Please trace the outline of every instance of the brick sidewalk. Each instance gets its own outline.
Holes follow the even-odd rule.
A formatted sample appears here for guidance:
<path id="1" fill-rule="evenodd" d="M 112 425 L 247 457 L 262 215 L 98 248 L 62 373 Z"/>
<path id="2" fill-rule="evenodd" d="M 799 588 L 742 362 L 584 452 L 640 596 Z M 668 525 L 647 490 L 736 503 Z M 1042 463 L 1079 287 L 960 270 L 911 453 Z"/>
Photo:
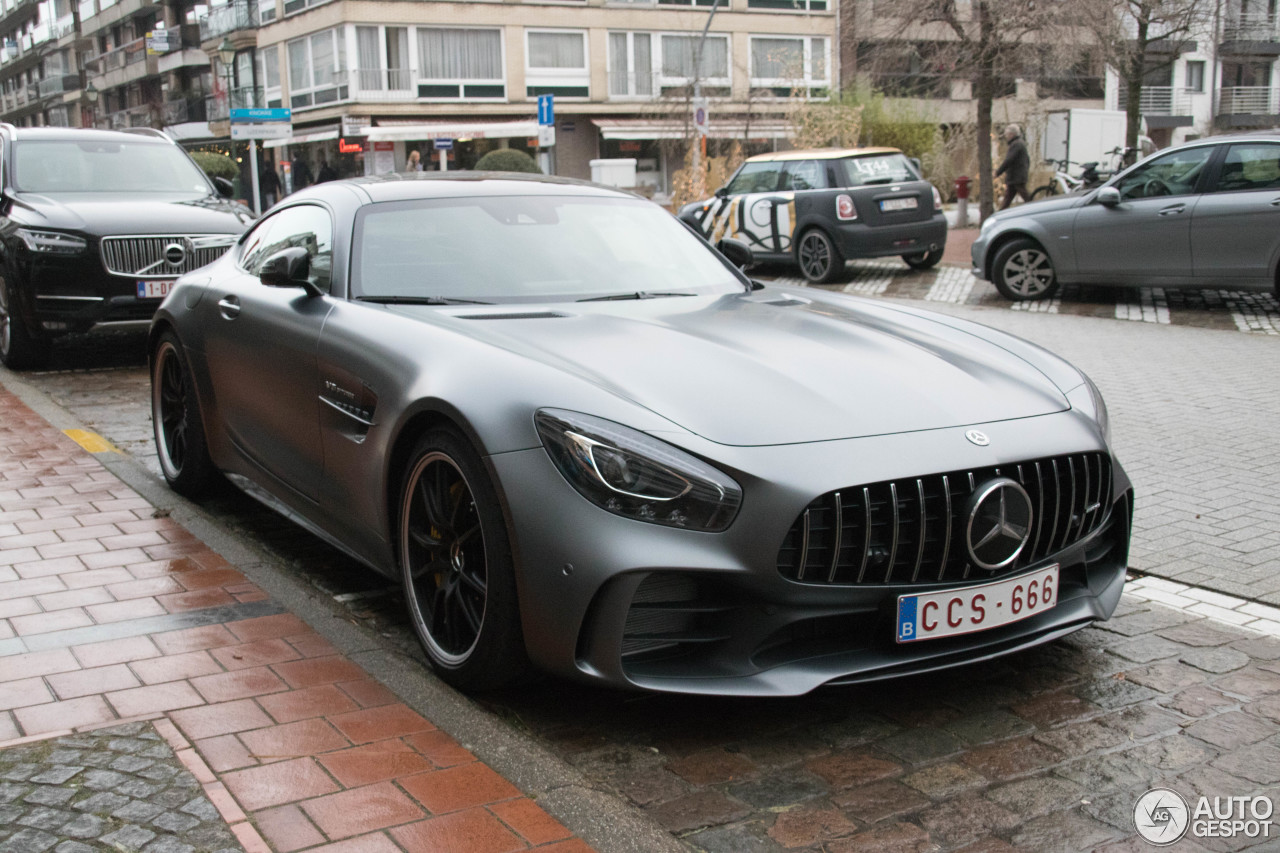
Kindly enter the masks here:
<path id="1" fill-rule="evenodd" d="M 377 853 L 386 850 L 510 851 L 534 848 L 550 853 L 580 853 L 591 849 L 498 774 L 405 704 L 177 523 L 163 515 L 7 391 L 0 389 L 0 750 L 144 720 L 165 739 L 248 852 L 314 850 Z M 137 827 L 150 840 L 181 816 L 165 808 Z M 22 794 L 10 783 L 13 801 L 0 797 L 16 815 L 33 796 L 56 801 L 56 793 Z M 0 820 L 0 846 L 18 844 L 15 826 Z M 68 768 L 62 785 L 79 788 L 82 769 Z M 106 821 L 106 828 L 127 826 L 135 811 Z M 52 826 L 38 830 L 54 838 L 71 837 Z"/>

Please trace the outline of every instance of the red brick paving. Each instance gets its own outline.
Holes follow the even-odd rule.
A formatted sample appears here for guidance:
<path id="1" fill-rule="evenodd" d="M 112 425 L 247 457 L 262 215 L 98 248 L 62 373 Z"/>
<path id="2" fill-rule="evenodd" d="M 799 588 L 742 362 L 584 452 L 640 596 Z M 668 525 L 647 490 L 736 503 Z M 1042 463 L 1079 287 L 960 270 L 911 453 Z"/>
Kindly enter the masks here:
<path id="1" fill-rule="evenodd" d="M 441 849 L 457 853 L 503 853 L 537 848 L 544 853 L 589 853 L 590 848 L 475 756 L 406 705 L 292 614 L 283 614 L 87 643 L 81 634 L 73 647 L 0 655 L 0 748 L 22 741 L 139 718 L 152 719 L 248 851 L 372 853 Z M 103 469 L 96 460 L 0 388 L 0 642 L 9 643 L 139 619 L 267 600 L 266 594 L 169 517 L 153 517 L 153 507 Z"/>

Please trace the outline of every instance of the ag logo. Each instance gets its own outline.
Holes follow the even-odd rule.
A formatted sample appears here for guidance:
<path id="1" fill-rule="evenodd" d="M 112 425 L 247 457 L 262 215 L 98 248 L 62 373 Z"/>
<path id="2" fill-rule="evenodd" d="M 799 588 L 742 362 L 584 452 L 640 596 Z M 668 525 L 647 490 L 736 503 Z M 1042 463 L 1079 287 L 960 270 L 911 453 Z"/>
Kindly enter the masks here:
<path id="1" fill-rule="evenodd" d="M 1134 819 L 1135 827 L 1143 839 L 1157 846 L 1171 845 L 1183 838 L 1188 829 L 1190 821 L 1190 811 L 1186 802 L 1178 793 L 1166 788 L 1154 788 L 1142 795 L 1137 801 L 1134 808 Z"/>

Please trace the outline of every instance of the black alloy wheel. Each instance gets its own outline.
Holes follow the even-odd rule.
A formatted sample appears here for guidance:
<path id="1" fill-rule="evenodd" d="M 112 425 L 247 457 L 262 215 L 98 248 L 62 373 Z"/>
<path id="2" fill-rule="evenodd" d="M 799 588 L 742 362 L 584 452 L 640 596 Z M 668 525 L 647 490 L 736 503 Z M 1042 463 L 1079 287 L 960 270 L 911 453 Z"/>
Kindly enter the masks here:
<path id="1" fill-rule="evenodd" d="M 1011 241 L 1000 248 L 993 259 L 992 270 L 992 279 L 998 291 L 1007 298 L 1016 301 L 1025 301 L 1049 298 L 1058 290 L 1059 284 L 1051 258 L 1037 242 L 1028 238 L 1020 238 Z"/>
<path id="2" fill-rule="evenodd" d="M 209 455 L 198 398 L 181 344 L 172 331 L 166 331 L 159 338 L 151 357 L 151 393 L 152 417 L 159 461 L 165 479 L 174 490 L 186 496 L 198 496 L 209 490 L 218 480 L 218 474 Z"/>
<path id="3" fill-rule="evenodd" d="M 797 262 L 803 275 L 809 282 L 817 284 L 832 283 L 842 276 L 845 270 L 845 261 L 829 235 L 819 228 L 811 228 L 802 235 L 796 249 Z"/>
<path id="4" fill-rule="evenodd" d="M 45 366 L 49 360 L 51 348 L 48 338 L 32 336 L 12 296 L 10 275 L 6 273 L 0 277 L 0 361 L 7 367 L 14 370 L 36 369 Z"/>
<path id="5" fill-rule="evenodd" d="M 941 260 L 943 256 L 943 249 L 938 249 L 920 253 L 902 256 L 903 261 L 911 268 L 917 270 L 925 270 L 930 269 L 937 265 Z"/>
<path id="6" fill-rule="evenodd" d="M 513 683 L 528 667 L 520 627 L 509 542 L 496 495 L 481 462 L 466 440 L 453 430 L 440 428 L 428 432 L 416 446 L 401 496 L 399 523 L 399 547 L 405 594 L 415 631 L 438 675 L 457 688 L 471 690 L 493 689 Z"/>

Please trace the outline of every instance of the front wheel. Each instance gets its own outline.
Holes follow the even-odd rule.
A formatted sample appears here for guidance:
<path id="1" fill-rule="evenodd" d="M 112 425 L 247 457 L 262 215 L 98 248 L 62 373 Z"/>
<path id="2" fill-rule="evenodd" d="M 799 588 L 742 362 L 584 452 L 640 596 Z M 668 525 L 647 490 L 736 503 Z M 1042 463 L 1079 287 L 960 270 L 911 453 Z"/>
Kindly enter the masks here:
<path id="1" fill-rule="evenodd" d="M 50 356 L 50 341 L 46 338 L 34 336 L 30 331 L 12 295 L 13 282 L 7 273 L 0 277 L 0 360 L 6 367 L 15 370 L 37 369 L 46 365 Z"/>
<path id="2" fill-rule="evenodd" d="M 448 683 L 462 690 L 486 690 L 511 685 L 529 670 L 521 630 L 509 539 L 497 495 L 480 460 L 465 438 L 452 429 L 436 428 L 423 435 L 415 447 L 401 494 L 399 517 L 399 553 L 405 594 L 413 626 L 436 672 Z"/>
<path id="3" fill-rule="evenodd" d="M 1000 293 L 1007 298 L 1016 301 L 1026 301 L 1052 297 L 1059 287 L 1052 261 L 1043 248 L 1032 239 L 1023 238 L 1014 240 L 1000 248 L 993 261 L 993 282 Z"/>
<path id="4" fill-rule="evenodd" d="M 210 490 L 219 481 L 219 475 L 209 455 L 199 403 L 190 368 L 177 336 L 170 330 L 160 336 L 151 357 L 151 399 L 152 417 L 158 457 L 163 475 L 172 489 L 185 496 L 196 497 Z"/>
<path id="5" fill-rule="evenodd" d="M 943 249 L 937 249 L 921 253 L 909 255 L 903 255 L 902 260 L 911 268 L 917 270 L 926 270 L 934 267 L 940 262 L 943 256 Z"/>
<path id="6" fill-rule="evenodd" d="M 835 282 L 845 271 L 845 261 L 839 250 L 827 233 L 818 228 L 811 228 L 802 235 L 796 249 L 796 259 L 802 273 L 809 282 L 817 284 L 825 284 Z"/>

